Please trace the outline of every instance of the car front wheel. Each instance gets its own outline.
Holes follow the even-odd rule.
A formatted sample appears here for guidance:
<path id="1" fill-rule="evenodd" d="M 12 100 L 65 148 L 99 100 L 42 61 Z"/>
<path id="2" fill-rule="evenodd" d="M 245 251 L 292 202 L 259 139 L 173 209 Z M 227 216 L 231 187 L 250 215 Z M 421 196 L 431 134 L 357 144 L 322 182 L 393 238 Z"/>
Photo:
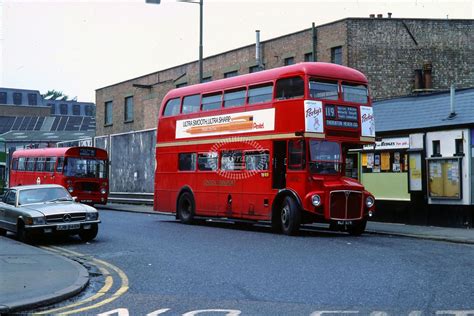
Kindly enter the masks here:
<path id="1" fill-rule="evenodd" d="M 97 236 L 98 232 L 98 224 L 92 224 L 92 225 L 91 229 L 85 230 L 84 229 L 79 232 L 79 237 L 80 237 L 82 241 L 87 242 L 92 240 Z"/>
<path id="2" fill-rule="evenodd" d="M 20 222 L 18 225 L 16 236 L 18 240 L 25 243 L 29 243 L 31 242 L 31 238 L 30 234 L 25 228 L 23 222 Z"/>

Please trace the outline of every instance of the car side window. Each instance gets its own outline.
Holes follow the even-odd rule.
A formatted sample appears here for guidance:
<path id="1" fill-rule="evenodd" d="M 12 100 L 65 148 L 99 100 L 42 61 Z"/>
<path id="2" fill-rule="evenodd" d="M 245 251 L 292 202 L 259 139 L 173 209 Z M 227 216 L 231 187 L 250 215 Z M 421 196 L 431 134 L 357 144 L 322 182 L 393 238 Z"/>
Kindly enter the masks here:
<path id="1" fill-rule="evenodd" d="M 9 191 L 8 191 L 4 198 L 4 201 L 6 204 L 15 205 L 16 201 L 16 192 L 15 190 L 11 190 Z"/>

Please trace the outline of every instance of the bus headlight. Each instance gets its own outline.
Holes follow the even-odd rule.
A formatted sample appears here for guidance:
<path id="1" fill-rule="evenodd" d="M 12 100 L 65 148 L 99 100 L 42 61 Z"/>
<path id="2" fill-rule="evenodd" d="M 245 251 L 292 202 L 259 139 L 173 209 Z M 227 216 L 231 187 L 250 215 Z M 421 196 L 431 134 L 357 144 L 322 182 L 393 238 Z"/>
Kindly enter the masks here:
<path id="1" fill-rule="evenodd" d="M 319 195 L 316 194 L 312 196 L 311 199 L 313 206 L 319 206 L 321 203 L 321 199 Z"/>
<path id="2" fill-rule="evenodd" d="M 373 197 L 372 196 L 368 196 L 366 200 L 366 205 L 369 209 L 370 208 L 374 205 L 375 201 Z"/>
<path id="3" fill-rule="evenodd" d="M 71 194 L 74 190 L 73 187 L 68 187 L 68 190 Z"/>
<path id="4" fill-rule="evenodd" d="M 105 188 L 101 188 L 100 193 L 102 194 L 106 194 L 107 193 L 107 189 Z"/>

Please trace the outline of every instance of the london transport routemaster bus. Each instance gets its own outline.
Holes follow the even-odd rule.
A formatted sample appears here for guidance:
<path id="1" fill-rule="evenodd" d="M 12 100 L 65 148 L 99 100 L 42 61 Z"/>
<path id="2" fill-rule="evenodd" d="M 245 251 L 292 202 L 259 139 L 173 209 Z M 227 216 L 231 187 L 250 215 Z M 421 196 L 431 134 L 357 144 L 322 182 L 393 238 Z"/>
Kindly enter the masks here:
<path id="1" fill-rule="evenodd" d="M 9 184 L 10 187 L 22 185 L 37 184 L 58 184 L 64 186 L 73 196 L 77 197 L 78 202 L 90 204 L 106 204 L 108 196 L 108 156 L 106 151 L 102 149 L 91 147 L 62 147 L 60 148 L 49 148 L 18 150 L 13 153 L 10 171 Z"/>
<path id="2" fill-rule="evenodd" d="M 359 71 L 340 65 L 316 62 L 298 64 L 171 90 L 162 101 L 157 131 L 154 211 L 173 213 L 184 223 L 192 223 L 196 217 L 223 218 L 233 220 L 270 221 L 274 230 L 289 235 L 296 234 L 302 224 L 317 222 L 328 223 L 332 229 L 358 235 L 364 232 L 367 220 L 374 210 L 374 197 L 357 181 L 345 176 L 345 159 L 347 151 L 374 142 L 375 136 L 373 112 L 366 77 Z"/>

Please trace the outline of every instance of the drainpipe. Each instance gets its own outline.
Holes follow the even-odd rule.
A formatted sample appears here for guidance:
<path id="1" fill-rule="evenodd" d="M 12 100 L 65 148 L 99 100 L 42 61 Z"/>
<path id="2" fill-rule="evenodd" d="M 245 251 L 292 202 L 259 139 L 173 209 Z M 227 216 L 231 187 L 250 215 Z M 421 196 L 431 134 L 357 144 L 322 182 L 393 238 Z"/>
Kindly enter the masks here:
<path id="1" fill-rule="evenodd" d="M 314 21 L 312 24 L 312 57 L 314 62 L 316 62 L 317 58 L 316 54 L 317 36 L 317 32 Z"/>
<path id="2" fill-rule="evenodd" d="M 453 118 L 457 115 L 455 111 L 455 88 L 453 83 L 450 87 L 450 107 L 451 111 L 449 117 L 447 118 Z"/>
<path id="3" fill-rule="evenodd" d="M 259 70 L 263 70 L 263 64 L 261 54 L 260 36 L 260 30 L 256 30 L 256 62 Z"/>

